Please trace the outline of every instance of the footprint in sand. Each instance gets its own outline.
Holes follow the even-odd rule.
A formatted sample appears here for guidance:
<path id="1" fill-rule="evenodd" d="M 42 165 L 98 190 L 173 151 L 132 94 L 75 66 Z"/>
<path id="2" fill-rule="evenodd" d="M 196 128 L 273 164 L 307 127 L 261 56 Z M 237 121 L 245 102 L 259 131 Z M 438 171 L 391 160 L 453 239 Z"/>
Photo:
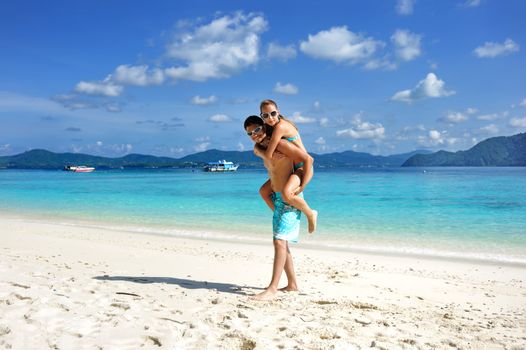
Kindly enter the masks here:
<path id="1" fill-rule="evenodd" d="M 0 337 L 8 334 L 12 331 L 11 330 L 7 325 L 0 325 Z"/>
<path id="2" fill-rule="evenodd" d="M 21 288 L 25 289 L 29 289 L 31 287 L 26 285 L 25 285 L 14 282 L 9 282 L 12 286 Z"/>

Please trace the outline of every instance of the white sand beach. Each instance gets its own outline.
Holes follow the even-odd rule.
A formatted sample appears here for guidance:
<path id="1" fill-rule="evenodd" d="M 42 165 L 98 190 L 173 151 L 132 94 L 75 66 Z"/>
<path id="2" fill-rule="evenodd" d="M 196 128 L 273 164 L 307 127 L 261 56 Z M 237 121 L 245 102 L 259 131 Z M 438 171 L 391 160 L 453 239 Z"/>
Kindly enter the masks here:
<path id="1" fill-rule="evenodd" d="M 386 256 L 301 248 L 301 243 L 292 250 L 301 291 L 297 293 L 281 293 L 275 301 L 251 301 L 248 296 L 260 291 L 270 280 L 273 250 L 270 235 L 268 244 L 264 245 L 186 239 L 116 231 L 100 228 L 57 224 L 22 219 L 0 218 L 0 348 L 13 349 L 370 349 L 526 349 L 526 267 L 410 257 Z"/>

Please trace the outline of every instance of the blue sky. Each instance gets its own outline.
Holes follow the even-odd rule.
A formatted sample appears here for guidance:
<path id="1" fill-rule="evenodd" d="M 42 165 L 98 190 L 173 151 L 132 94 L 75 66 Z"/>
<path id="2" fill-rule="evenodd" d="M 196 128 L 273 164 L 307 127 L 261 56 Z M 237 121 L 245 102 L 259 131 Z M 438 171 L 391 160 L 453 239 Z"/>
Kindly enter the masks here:
<path id="1" fill-rule="evenodd" d="M 0 155 L 16 154 L 34 148 L 112 156 L 137 153 L 179 157 L 207 149 L 250 150 L 253 146 L 241 127 L 246 116 L 259 113 L 259 101 L 268 98 L 276 100 L 283 114 L 296 122 L 309 153 L 325 153 L 352 150 L 386 155 L 422 149 L 455 151 L 468 148 L 488 137 L 526 132 L 526 2 L 519 0 L 454 0 L 269 1 L 47 1 L 22 1 L 3 2 L 0 12 Z"/>

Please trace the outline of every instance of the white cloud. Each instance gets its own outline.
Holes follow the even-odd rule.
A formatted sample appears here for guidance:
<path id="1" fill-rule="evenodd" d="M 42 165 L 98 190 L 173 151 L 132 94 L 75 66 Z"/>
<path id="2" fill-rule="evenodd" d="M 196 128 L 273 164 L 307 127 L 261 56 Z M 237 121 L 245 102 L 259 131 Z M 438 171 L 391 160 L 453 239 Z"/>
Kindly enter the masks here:
<path id="1" fill-rule="evenodd" d="M 119 105 L 115 104 L 108 104 L 105 106 L 107 111 L 113 113 L 117 113 L 122 111 L 121 107 Z"/>
<path id="2" fill-rule="evenodd" d="M 442 142 L 442 135 L 439 131 L 435 130 L 430 130 L 429 133 L 429 137 L 430 139 L 435 141 Z"/>
<path id="3" fill-rule="evenodd" d="M 116 156 L 120 156 L 131 153 L 133 149 L 133 145 L 129 143 L 123 144 L 109 144 L 105 145 L 102 141 L 97 141 L 94 143 L 88 144 L 84 146 L 80 146 L 74 145 L 71 146 L 71 150 L 75 153 L 80 153 L 82 152 L 94 154 L 111 154 Z"/>
<path id="4" fill-rule="evenodd" d="M 199 137 L 195 139 L 195 141 L 200 142 L 210 141 L 210 137 L 208 136 L 201 136 L 203 137 Z"/>
<path id="5" fill-rule="evenodd" d="M 522 101 L 519 105 L 523 107 L 526 107 L 526 98 L 522 100 Z"/>
<path id="6" fill-rule="evenodd" d="M 232 122 L 233 120 L 232 118 L 224 114 L 216 114 L 208 118 L 208 121 L 212 122 L 221 123 Z"/>
<path id="7" fill-rule="evenodd" d="M 331 147 L 327 145 L 320 145 L 317 147 L 317 151 L 323 153 L 329 152 L 331 151 L 335 151 L 336 149 L 335 147 Z"/>
<path id="8" fill-rule="evenodd" d="M 236 98 L 231 100 L 230 99 L 229 103 L 232 104 L 236 105 L 252 103 L 254 102 L 253 100 L 246 98 Z"/>
<path id="9" fill-rule="evenodd" d="M 366 121 L 362 121 L 361 115 L 359 114 L 354 117 L 352 122 L 354 127 L 346 129 L 336 131 L 336 136 L 343 136 L 350 137 L 356 139 L 381 139 L 385 137 L 385 129 L 381 123 L 371 123 Z"/>
<path id="10" fill-rule="evenodd" d="M 444 121 L 455 123 L 459 123 L 467 121 L 469 118 L 468 116 L 463 113 L 459 112 L 450 112 L 444 117 Z"/>
<path id="11" fill-rule="evenodd" d="M 396 6 L 396 10 L 398 14 L 403 15 L 409 15 L 413 13 L 413 7 L 415 0 L 398 0 Z"/>
<path id="12" fill-rule="evenodd" d="M 200 97 L 198 94 L 191 99 L 191 103 L 195 105 L 208 105 L 217 102 L 217 97 L 214 95 L 212 95 L 208 97 Z"/>
<path id="13" fill-rule="evenodd" d="M 179 154 L 183 153 L 184 149 L 179 147 L 180 148 L 170 147 L 169 152 L 172 154 Z"/>
<path id="14" fill-rule="evenodd" d="M 423 136 L 422 135 L 417 138 L 418 144 L 428 147 L 433 147 L 441 145 L 452 146 L 461 143 L 465 143 L 466 140 L 461 138 L 451 137 L 447 137 L 447 131 L 439 131 L 434 129 L 429 131 L 427 135 Z"/>
<path id="15" fill-rule="evenodd" d="M 61 94 L 53 96 L 53 97 L 50 99 L 61 104 L 66 108 L 73 111 L 77 110 L 88 109 L 104 109 L 109 112 L 113 113 L 117 113 L 122 111 L 121 107 L 118 103 L 112 102 L 98 102 L 85 96 L 83 96 L 76 94 Z"/>
<path id="16" fill-rule="evenodd" d="M 481 1 L 482 0 L 466 0 L 464 4 L 464 6 L 469 7 L 476 7 L 480 5 Z"/>
<path id="17" fill-rule="evenodd" d="M 407 126 L 402 129 L 402 130 L 404 133 L 416 131 L 426 131 L 426 129 L 424 125 L 420 124 L 416 126 Z"/>
<path id="18" fill-rule="evenodd" d="M 445 89 L 444 85 L 445 85 L 444 81 L 440 80 L 434 73 L 428 73 L 425 79 L 419 81 L 415 88 L 406 90 L 400 91 L 396 93 L 390 99 L 396 101 L 408 102 L 412 102 L 419 99 L 428 98 L 435 98 L 449 96 L 455 94 L 455 91 L 449 91 Z"/>
<path id="19" fill-rule="evenodd" d="M 478 110 L 476 108 L 470 107 L 466 109 L 466 113 L 469 114 L 474 114 L 478 112 Z"/>
<path id="20" fill-rule="evenodd" d="M 520 128 L 526 128 L 526 117 L 522 117 L 524 118 L 512 118 L 509 123 L 510 126 Z"/>
<path id="21" fill-rule="evenodd" d="M 206 151 L 208 147 L 210 144 L 210 142 L 204 142 L 195 146 L 194 149 L 197 152 L 201 152 Z"/>
<path id="22" fill-rule="evenodd" d="M 450 146 L 458 143 L 462 141 L 463 140 L 459 138 L 455 138 L 451 137 L 450 138 L 446 138 L 446 143 Z"/>
<path id="23" fill-rule="evenodd" d="M 398 67 L 396 63 L 392 62 L 388 59 L 384 57 L 385 58 L 373 59 L 372 59 L 365 63 L 363 67 L 367 70 L 385 69 L 386 70 L 394 70 Z"/>
<path id="24" fill-rule="evenodd" d="M 413 126 L 406 126 L 396 133 L 395 138 L 395 140 L 400 141 L 404 141 L 409 140 L 413 138 L 411 135 L 412 134 L 419 131 L 425 131 L 427 130 L 424 125 L 419 124 L 421 125 Z"/>
<path id="25" fill-rule="evenodd" d="M 276 43 L 271 43 L 268 45 L 267 52 L 267 57 L 270 59 L 278 59 L 283 61 L 287 61 L 288 60 L 296 57 L 296 50 L 294 46 L 295 45 L 282 46 Z"/>
<path id="26" fill-rule="evenodd" d="M 298 89 L 295 85 L 288 83 L 283 85 L 279 82 L 277 82 L 275 87 L 274 88 L 274 92 L 279 93 L 291 95 L 297 94 L 298 93 Z"/>
<path id="27" fill-rule="evenodd" d="M 315 118 L 307 117 L 301 115 L 300 112 L 294 112 L 292 116 L 288 118 L 290 120 L 294 122 L 294 123 L 301 124 L 315 123 L 316 121 L 316 119 Z"/>
<path id="28" fill-rule="evenodd" d="M 259 59 L 260 34 L 267 29 L 267 21 L 261 16 L 251 14 L 245 15 L 241 11 L 231 16 L 227 15 L 216 19 L 208 24 L 195 28 L 191 31 L 180 34 L 167 48 L 166 56 L 175 60 L 184 62 L 184 64 L 165 69 L 165 74 L 174 79 L 184 79 L 198 81 L 205 81 L 212 78 L 216 79 L 229 77 L 248 67 L 257 63 Z"/>
<path id="29" fill-rule="evenodd" d="M 492 113 L 494 114 L 489 114 L 481 115 L 477 116 L 478 121 L 479 120 L 483 120 L 488 121 L 495 120 L 499 118 L 499 115 L 496 113 Z"/>
<path id="30" fill-rule="evenodd" d="M 159 85 L 164 82 L 164 75 L 162 70 L 157 68 L 149 70 L 149 68 L 147 65 L 135 66 L 125 65 L 121 65 L 116 68 L 115 73 L 112 78 L 115 81 L 122 84 L 134 85 L 138 86 Z"/>
<path id="31" fill-rule="evenodd" d="M 320 103 L 319 101 L 315 101 L 313 105 L 313 106 L 315 110 L 319 110 L 321 107 Z M 526 103 L 526 98 L 525 101 Z"/>
<path id="32" fill-rule="evenodd" d="M 421 55 L 420 43 L 421 39 L 421 35 L 409 32 L 408 30 L 402 30 L 398 29 L 391 37 L 391 41 L 394 43 L 396 55 L 401 59 L 405 61 L 410 61 Z"/>
<path id="33" fill-rule="evenodd" d="M 323 127 L 327 127 L 329 124 L 329 118 L 325 117 L 321 117 L 319 121 L 319 125 Z"/>
<path id="34" fill-rule="evenodd" d="M 123 87 L 119 84 L 140 86 L 161 85 L 167 76 L 175 80 L 182 79 L 198 81 L 205 81 L 212 78 L 227 78 L 243 69 L 256 64 L 259 59 L 260 34 L 267 29 L 267 23 L 264 17 L 252 14 L 245 15 L 241 11 L 230 16 L 228 15 L 216 19 L 205 25 L 192 27 L 192 23 L 188 21 L 179 23 L 177 27 L 179 31 L 174 36 L 174 40 L 168 45 L 163 60 L 167 57 L 174 60 L 173 66 L 164 69 L 156 68 L 151 69 L 146 65 L 133 66 L 127 65 L 119 65 L 113 75 L 109 75 L 102 81 L 81 81 L 75 86 L 75 91 L 83 94 L 116 97 L 122 93 Z"/>
<path id="35" fill-rule="evenodd" d="M 487 58 L 487 57 L 491 58 L 503 55 L 511 54 L 511 53 L 519 51 L 519 45 L 512 40 L 508 38 L 502 43 L 489 42 L 485 42 L 484 45 L 479 47 L 474 50 L 475 55 L 480 58 Z"/>
<path id="36" fill-rule="evenodd" d="M 499 129 L 497 125 L 494 124 L 490 124 L 486 126 L 479 129 L 479 133 L 488 134 L 495 134 L 499 133 Z"/>
<path id="37" fill-rule="evenodd" d="M 62 104 L 66 108 L 70 110 L 93 109 L 100 107 L 92 102 L 81 99 L 75 94 L 68 95 L 66 94 L 61 94 L 55 96 L 51 98 L 52 100 Z"/>
<path id="38" fill-rule="evenodd" d="M 325 139 L 322 137 L 318 137 L 315 141 L 315 143 L 321 145 L 325 145 L 326 143 Z"/>
<path id="39" fill-rule="evenodd" d="M 241 152 L 245 151 L 246 148 L 244 144 L 240 142 L 237 145 L 237 150 Z"/>
<path id="40" fill-rule="evenodd" d="M 366 61 L 372 57 L 378 48 L 382 47 L 386 44 L 380 41 L 377 41 L 372 38 L 366 38 L 360 34 L 356 34 L 348 30 L 345 25 L 340 27 L 334 27 L 325 31 L 321 31 L 314 35 L 309 35 L 307 41 L 300 42 L 300 50 L 304 53 L 314 58 L 331 60 L 340 63 L 345 63 L 354 64 Z"/>
<path id="41" fill-rule="evenodd" d="M 111 81 L 112 78 L 110 74 L 104 81 L 96 82 L 90 82 L 82 81 L 77 84 L 74 91 L 81 93 L 91 95 L 95 95 L 113 97 L 119 96 L 123 92 L 123 87 L 119 85 L 115 84 Z"/>
<path id="42" fill-rule="evenodd" d="M 436 130 L 429 130 L 427 137 L 425 136 L 420 136 L 418 137 L 418 141 L 421 145 L 428 146 L 434 146 L 442 144 L 444 144 L 445 140 L 445 132 L 442 133 Z"/>

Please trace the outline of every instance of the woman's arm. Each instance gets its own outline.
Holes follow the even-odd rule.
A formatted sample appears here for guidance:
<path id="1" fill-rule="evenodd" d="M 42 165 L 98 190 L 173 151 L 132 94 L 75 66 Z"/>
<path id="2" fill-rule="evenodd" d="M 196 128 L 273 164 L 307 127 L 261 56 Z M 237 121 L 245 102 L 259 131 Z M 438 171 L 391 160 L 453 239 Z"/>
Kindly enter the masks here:
<path id="1" fill-rule="evenodd" d="M 265 159 L 270 160 L 284 134 L 284 129 L 282 125 L 276 125 L 274 128 L 273 133 L 263 157 Z"/>

